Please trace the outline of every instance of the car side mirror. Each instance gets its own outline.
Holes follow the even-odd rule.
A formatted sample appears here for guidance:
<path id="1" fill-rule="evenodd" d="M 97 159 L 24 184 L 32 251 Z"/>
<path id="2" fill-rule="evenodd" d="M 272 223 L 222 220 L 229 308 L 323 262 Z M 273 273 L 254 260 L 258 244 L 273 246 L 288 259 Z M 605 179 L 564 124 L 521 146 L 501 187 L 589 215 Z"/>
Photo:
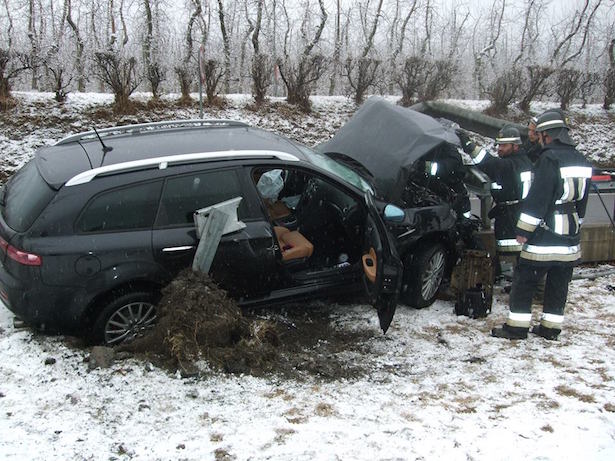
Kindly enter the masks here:
<path id="1" fill-rule="evenodd" d="M 403 222 L 405 218 L 405 214 L 404 210 L 392 204 L 388 204 L 384 209 L 384 217 L 385 221 L 393 223 L 399 223 Z"/>

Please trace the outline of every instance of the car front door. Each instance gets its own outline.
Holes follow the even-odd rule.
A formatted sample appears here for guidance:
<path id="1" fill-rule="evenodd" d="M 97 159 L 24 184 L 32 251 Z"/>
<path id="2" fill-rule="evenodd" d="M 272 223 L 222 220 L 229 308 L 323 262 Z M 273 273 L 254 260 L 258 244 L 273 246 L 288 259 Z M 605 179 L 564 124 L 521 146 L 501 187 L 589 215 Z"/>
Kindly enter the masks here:
<path id="1" fill-rule="evenodd" d="M 403 266 L 395 248 L 392 238 L 387 231 L 370 194 L 364 193 L 368 211 L 362 260 L 364 276 L 365 287 L 371 302 L 377 311 L 381 329 L 386 333 L 393 318 L 398 300 L 403 270 Z"/>

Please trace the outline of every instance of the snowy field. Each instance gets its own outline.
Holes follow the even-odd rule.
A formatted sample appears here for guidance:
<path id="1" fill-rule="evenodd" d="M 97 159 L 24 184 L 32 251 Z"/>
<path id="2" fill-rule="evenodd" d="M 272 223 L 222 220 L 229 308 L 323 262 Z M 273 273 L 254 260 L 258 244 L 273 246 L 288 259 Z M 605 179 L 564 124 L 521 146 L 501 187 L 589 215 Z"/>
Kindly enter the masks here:
<path id="1" fill-rule="evenodd" d="M 88 370 L 89 349 L 72 338 L 45 335 L 13 327 L 12 314 L 0 304 L 0 460 L 227 460 L 260 459 L 287 460 L 528 460 L 615 460 L 615 276 L 612 265 L 575 271 L 578 275 L 610 270 L 611 275 L 572 281 L 561 341 L 551 342 L 532 336 L 525 341 L 509 341 L 489 337 L 490 328 L 505 320 L 508 295 L 497 285 L 492 313 L 486 319 L 474 320 L 454 315 L 452 302 L 440 301 L 421 311 L 399 306 L 389 332 L 382 336 L 374 310 L 368 305 L 318 302 L 295 307 L 308 315 L 308 321 L 325 322 L 335 334 L 322 335 L 309 350 L 316 360 L 331 360 L 360 372 L 342 380 L 307 372 L 294 379 L 273 375 L 258 377 L 211 372 L 187 379 L 134 358 L 118 360 L 108 369 Z M 68 104 L 56 106 L 50 94 L 16 93 L 22 105 L 0 118 L 0 171 L 9 174 L 31 157 L 37 147 L 55 142 L 70 133 L 122 123 L 198 117 L 198 108 L 167 107 L 114 120 L 107 109 L 112 97 L 98 94 L 70 95 Z M 231 96 L 225 108 L 206 111 L 205 117 L 239 119 L 313 145 L 327 139 L 355 110 L 347 98 L 314 98 L 314 113 L 305 117 L 276 99 L 274 109 L 247 110 L 248 96 Z M 610 161 L 615 139 L 611 115 L 596 107 L 573 112 L 579 126 L 593 129 L 591 144 Z M 292 326 L 299 310 L 274 311 Z M 339 337 L 352 337 L 330 355 L 330 342 Z M 458 102 L 474 109 L 482 102 Z"/>
<path id="2" fill-rule="evenodd" d="M 356 379 L 324 380 L 310 374 L 296 381 L 273 376 L 261 378 L 210 373 L 198 378 L 182 378 L 135 359 L 117 361 L 111 368 L 89 371 L 85 361 L 89 350 L 75 346 L 70 338 L 44 336 L 13 328 L 9 311 L 0 306 L 0 458 L 15 460 L 169 460 L 246 459 L 311 460 L 315 459 L 402 460 L 615 460 L 615 274 L 591 280 L 573 280 L 564 328 L 559 342 L 550 342 L 534 336 L 523 342 L 490 338 L 489 329 L 505 319 L 507 295 L 498 286 L 493 311 L 486 319 L 476 320 L 454 316 L 452 303 L 441 301 L 422 311 L 400 306 L 389 331 L 385 336 L 378 330 L 376 314 L 369 305 L 306 305 L 328 315 L 335 331 L 361 333 L 362 341 L 330 358 L 365 368 L 365 373 Z M 311 352 L 318 356 L 318 344 Z"/>

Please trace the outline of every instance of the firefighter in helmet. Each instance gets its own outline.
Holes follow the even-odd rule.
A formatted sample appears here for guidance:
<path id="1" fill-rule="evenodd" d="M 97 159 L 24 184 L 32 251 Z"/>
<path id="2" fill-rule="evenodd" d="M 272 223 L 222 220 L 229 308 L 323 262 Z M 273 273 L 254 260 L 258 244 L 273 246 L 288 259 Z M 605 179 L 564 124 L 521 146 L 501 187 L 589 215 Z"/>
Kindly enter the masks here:
<path id="1" fill-rule="evenodd" d="M 581 259 L 580 238 L 580 226 L 585 213 L 592 172 L 592 166 L 575 148 L 569 134 L 568 122 L 561 111 L 551 110 L 543 113 L 537 118 L 536 129 L 543 149 L 533 170 L 534 176 L 531 188 L 521 207 L 519 218 L 516 224 L 516 240 L 522 247 L 518 264 L 514 271 L 508 316 L 504 325 L 492 329 L 492 336 L 510 339 L 525 339 L 531 324 L 531 309 L 532 297 L 540 279 L 546 275 L 543 312 L 540 323 L 532 328 L 531 332 L 550 340 L 556 340 L 561 332 L 564 318 L 564 310 L 573 268 Z"/>
<path id="2" fill-rule="evenodd" d="M 498 256 L 517 256 L 521 250 L 521 246 L 516 240 L 515 228 L 522 200 L 526 197 L 530 189 L 532 164 L 521 147 L 522 142 L 519 130 L 513 126 L 508 125 L 503 127 L 499 132 L 495 142 L 498 147 L 497 156 L 492 155 L 484 148 L 477 148 L 465 132 L 458 130 L 457 133 L 460 138 L 464 151 L 472 156 L 474 164 L 481 170 L 488 175 L 491 180 L 491 194 L 496 205 L 489 211 L 489 217 L 494 220 L 495 235 Z"/>

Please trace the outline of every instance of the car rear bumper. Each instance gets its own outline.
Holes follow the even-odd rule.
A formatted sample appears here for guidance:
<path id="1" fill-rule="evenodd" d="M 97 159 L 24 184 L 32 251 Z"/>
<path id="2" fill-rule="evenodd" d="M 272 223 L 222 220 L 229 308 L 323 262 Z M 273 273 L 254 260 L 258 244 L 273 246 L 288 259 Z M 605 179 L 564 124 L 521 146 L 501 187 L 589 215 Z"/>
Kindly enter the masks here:
<path id="1" fill-rule="evenodd" d="M 80 313 L 75 314 L 72 301 L 76 294 L 74 288 L 67 287 L 60 289 L 56 287 L 48 287 L 35 280 L 26 282 L 16 279 L 0 263 L 0 300 L 8 309 L 27 324 L 41 330 L 50 331 L 73 331 L 79 328 L 81 317 Z"/>

